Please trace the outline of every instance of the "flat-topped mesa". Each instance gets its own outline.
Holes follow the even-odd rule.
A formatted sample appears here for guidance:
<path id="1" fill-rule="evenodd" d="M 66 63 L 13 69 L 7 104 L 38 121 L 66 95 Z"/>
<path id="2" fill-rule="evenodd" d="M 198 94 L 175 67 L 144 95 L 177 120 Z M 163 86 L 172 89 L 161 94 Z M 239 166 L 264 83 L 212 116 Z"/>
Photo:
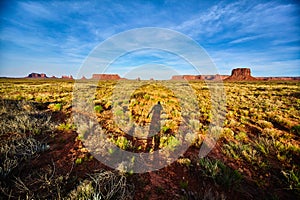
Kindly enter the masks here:
<path id="1" fill-rule="evenodd" d="M 229 77 L 224 80 L 233 81 L 246 81 L 257 80 L 257 79 L 251 76 L 251 72 L 250 68 L 235 68 L 237 69 L 233 69 L 230 77 Z"/>
<path id="2" fill-rule="evenodd" d="M 93 74 L 92 77 L 92 79 L 105 80 L 118 80 L 122 78 L 117 74 Z"/>
<path id="3" fill-rule="evenodd" d="M 47 78 L 47 75 L 43 73 L 39 74 L 40 73 L 33 73 L 29 74 L 26 78 Z"/>

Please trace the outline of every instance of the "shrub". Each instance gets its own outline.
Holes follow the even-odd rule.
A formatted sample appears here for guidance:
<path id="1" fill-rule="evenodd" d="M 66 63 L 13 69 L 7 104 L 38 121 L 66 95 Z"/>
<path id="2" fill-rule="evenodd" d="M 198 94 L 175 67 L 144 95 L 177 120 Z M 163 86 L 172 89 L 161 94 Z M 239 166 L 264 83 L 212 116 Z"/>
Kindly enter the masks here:
<path id="1" fill-rule="evenodd" d="M 300 173 L 299 171 L 295 171 L 292 169 L 293 170 L 285 171 L 281 171 L 281 172 L 284 176 L 285 177 L 288 184 L 289 185 L 289 189 L 290 189 L 294 190 L 292 189 L 300 190 Z"/>
<path id="2" fill-rule="evenodd" d="M 62 105 L 61 103 L 56 103 L 58 104 L 49 104 L 48 108 L 52 110 L 53 111 L 61 111 L 63 106 Z"/>
<path id="3" fill-rule="evenodd" d="M 128 141 L 126 137 L 120 136 L 119 136 L 116 141 L 117 142 L 115 142 L 117 146 L 119 146 L 121 149 L 125 150 L 130 147 L 130 141 Z"/>
<path id="4" fill-rule="evenodd" d="M 248 139 L 247 134 L 248 133 L 246 133 L 242 131 L 238 133 L 235 137 L 235 139 L 237 139 L 239 141 L 246 141 Z"/>
<path id="5" fill-rule="evenodd" d="M 294 126 L 293 126 L 291 130 L 293 130 L 291 131 L 299 136 L 300 136 L 300 125 L 296 125 Z"/>
<path id="6" fill-rule="evenodd" d="M 94 107 L 94 111 L 97 113 L 101 113 L 103 111 L 103 107 L 100 105 L 98 105 Z"/>
<path id="7" fill-rule="evenodd" d="M 221 137 L 226 138 L 224 139 L 230 140 L 234 139 L 234 132 L 229 128 L 223 128 L 222 130 Z"/>
<path id="8" fill-rule="evenodd" d="M 177 160 L 177 164 L 178 163 L 181 165 L 189 167 L 191 164 L 191 160 L 188 158 L 180 158 Z"/>
<path id="9" fill-rule="evenodd" d="M 180 141 L 174 136 L 170 135 L 172 136 L 164 136 L 160 138 L 160 148 L 164 148 L 164 147 L 169 150 L 174 151 L 177 146 L 180 145 Z"/>
<path id="10" fill-rule="evenodd" d="M 62 123 L 56 127 L 58 128 L 56 129 L 63 131 L 75 130 L 75 128 L 76 128 L 74 124 L 68 123 Z"/>
<path id="11" fill-rule="evenodd" d="M 68 195 L 70 200 L 87 200 L 94 199 L 92 200 L 101 199 L 116 199 L 129 200 L 133 198 L 134 187 L 126 182 L 128 181 L 125 176 L 108 171 L 101 171 L 101 172 L 90 175 L 88 179 L 84 180 L 79 186 Z"/>
<path id="12" fill-rule="evenodd" d="M 31 158 L 36 154 L 43 151 L 47 150 L 50 148 L 48 144 L 43 144 L 31 137 L 27 137 L 19 134 L 15 134 L 10 136 L 7 140 L 3 141 L 1 141 L 0 146 L 0 160 L 2 161 L 0 164 L 0 177 L 4 178 L 6 177 L 16 168 L 23 162 Z"/>
<path id="13" fill-rule="evenodd" d="M 273 124 L 270 122 L 263 120 L 258 120 L 257 123 L 261 128 L 273 128 Z"/>
<path id="14" fill-rule="evenodd" d="M 239 185 L 242 178 L 242 175 L 236 170 L 234 170 L 223 164 L 221 161 L 217 160 L 211 160 L 208 158 L 204 158 L 199 160 L 199 162 L 201 169 L 203 175 L 212 179 L 215 183 L 224 187 L 227 189 L 230 189 Z"/>
<path id="15" fill-rule="evenodd" d="M 80 165 L 78 164 L 82 164 L 83 160 L 82 158 L 78 158 L 75 160 L 75 164 Z"/>
<path id="16" fill-rule="evenodd" d="M 21 133 L 40 134 L 44 132 L 51 132 L 54 128 L 54 124 L 51 120 L 51 116 L 47 113 L 37 110 L 33 104 L 26 102 L 21 102 L 1 101 L 0 104 L 0 134 Z"/>

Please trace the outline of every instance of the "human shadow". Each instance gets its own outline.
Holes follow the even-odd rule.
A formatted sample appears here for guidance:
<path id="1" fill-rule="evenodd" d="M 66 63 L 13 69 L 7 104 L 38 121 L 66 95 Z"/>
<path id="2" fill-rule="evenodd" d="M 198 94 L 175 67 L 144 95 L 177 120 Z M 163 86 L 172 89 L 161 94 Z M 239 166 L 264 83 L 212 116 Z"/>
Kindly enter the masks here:
<path id="1" fill-rule="evenodd" d="M 154 138 L 152 146 L 153 150 L 157 150 L 159 148 L 159 144 L 161 135 L 160 136 L 161 122 L 161 113 L 163 109 L 162 105 L 161 104 L 159 100 L 158 103 L 152 107 L 152 108 L 147 117 L 152 113 L 152 116 L 150 125 L 149 129 L 148 138 L 152 138 L 154 135 Z M 150 149 L 151 147 L 151 143 L 149 142 L 147 142 L 147 149 Z"/>

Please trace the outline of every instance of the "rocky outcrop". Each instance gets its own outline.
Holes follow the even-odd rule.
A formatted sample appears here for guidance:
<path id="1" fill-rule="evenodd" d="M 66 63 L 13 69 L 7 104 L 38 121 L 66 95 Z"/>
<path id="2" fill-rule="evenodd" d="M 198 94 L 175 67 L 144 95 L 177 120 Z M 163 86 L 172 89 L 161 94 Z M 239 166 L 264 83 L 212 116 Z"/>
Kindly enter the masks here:
<path id="1" fill-rule="evenodd" d="M 217 74 L 215 75 L 178 75 L 172 76 L 171 80 L 222 80 L 230 76 L 226 75 L 221 75 Z"/>
<path id="2" fill-rule="evenodd" d="M 229 77 L 228 75 L 223 75 L 218 74 L 214 75 L 203 75 L 204 79 L 207 80 L 223 80 Z"/>
<path id="3" fill-rule="evenodd" d="M 250 68 L 237 68 L 232 70 L 231 76 L 225 79 L 227 81 L 250 81 L 257 80 L 257 79 L 251 76 L 251 72 Z"/>
<path id="4" fill-rule="evenodd" d="M 203 80 L 201 76 L 202 75 L 175 75 L 170 79 L 175 80 Z"/>
<path id="5" fill-rule="evenodd" d="M 43 73 L 39 74 L 40 73 L 33 73 L 29 74 L 26 78 L 47 78 L 47 75 Z"/>
<path id="6" fill-rule="evenodd" d="M 119 75 L 117 74 L 93 74 L 92 77 L 92 79 L 105 80 L 117 80 L 121 79 Z"/>
<path id="7" fill-rule="evenodd" d="M 61 78 L 64 79 L 69 79 L 73 80 L 73 79 L 72 75 L 68 76 L 63 75 Z"/>
<path id="8" fill-rule="evenodd" d="M 300 81 L 300 77 L 256 77 L 257 80 L 268 81 Z"/>

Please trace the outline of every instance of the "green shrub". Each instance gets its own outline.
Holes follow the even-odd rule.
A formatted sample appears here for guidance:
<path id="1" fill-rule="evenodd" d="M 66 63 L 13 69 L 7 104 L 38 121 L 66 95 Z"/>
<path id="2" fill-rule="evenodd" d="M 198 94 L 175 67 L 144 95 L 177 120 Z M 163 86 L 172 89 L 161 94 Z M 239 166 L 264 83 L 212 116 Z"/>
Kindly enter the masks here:
<path id="1" fill-rule="evenodd" d="M 78 164 L 82 164 L 83 160 L 82 158 L 78 158 L 75 160 L 75 164 L 80 165 Z"/>
<path id="2" fill-rule="evenodd" d="M 208 158 L 204 158 L 199 160 L 199 162 L 201 169 L 203 175 L 212 179 L 217 184 L 222 186 L 226 189 L 231 189 L 231 188 L 239 186 L 240 183 L 242 179 L 242 175 L 236 170 L 231 169 L 220 161 L 218 160 L 211 160 Z"/>
<path id="3" fill-rule="evenodd" d="M 54 104 L 49 104 L 48 108 L 53 111 L 61 111 L 63 106 L 62 105 L 61 103 L 58 103 Z"/>
<path id="4" fill-rule="evenodd" d="M 247 138 L 247 133 L 240 131 L 242 132 L 240 132 L 235 136 L 235 140 L 236 139 L 239 141 L 246 141 L 248 137 Z"/>
<path id="5" fill-rule="evenodd" d="M 300 191 L 300 173 L 299 171 L 295 171 L 292 169 L 293 170 L 285 171 L 281 171 L 281 172 L 284 176 L 285 177 L 287 182 L 289 186 L 289 189 L 295 189 L 299 191 Z"/>
<path id="6" fill-rule="evenodd" d="M 180 158 L 177 160 L 177 164 L 178 163 L 181 165 L 189 167 L 191 164 L 191 160 L 188 158 Z"/>
<path id="7" fill-rule="evenodd" d="M 293 126 L 291 130 L 292 130 L 292 132 L 299 136 L 300 136 L 300 125 L 297 125 Z"/>
<path id="8" fill-rule="evenodd" d="M 169 150 L 174 151 L 177 146 L 180 145 L 180 141 L 174 136 L 170 135 L 172 136 L 165 136 L 160 138 L 160 148 L 165 148 Z"/>
<path id="9" fill-rule="evenodd" d="M 75 125 L 70 123 L 62 123 L 56 127 L 58 128 L 56 129 L 63 131 L 75 130 Z"/>
<path id="10" fill-rule="evenodd" d="M 182 180 L 181 180 L 179 184 L 180 184 L 180 188 L 186 190 L 188 189 L 188 181 Z"/>
<path id="11" fill-rule="evenodd" d="M 258 120 L 257 123 L 261 128 L 273 128 L 273 124 L 270 122 L 263 120 Z"/>
<path id="12" fill-rule="evenodd" d="M 100 105 L 96 105 L 98 106 L 94 106 L 94 111 L 97 113 L 101 113 L 103 111 L 103 107 Z"/>
<path id="13" fill-rule="evenodd" d="M 115 142 L 117 146 L 124 150 L 125 150 L 130 147 L 130 141 L 128 141 L 126 137 L 120 136 L 119 136 L 116 141 L 117 142 Z"/>

